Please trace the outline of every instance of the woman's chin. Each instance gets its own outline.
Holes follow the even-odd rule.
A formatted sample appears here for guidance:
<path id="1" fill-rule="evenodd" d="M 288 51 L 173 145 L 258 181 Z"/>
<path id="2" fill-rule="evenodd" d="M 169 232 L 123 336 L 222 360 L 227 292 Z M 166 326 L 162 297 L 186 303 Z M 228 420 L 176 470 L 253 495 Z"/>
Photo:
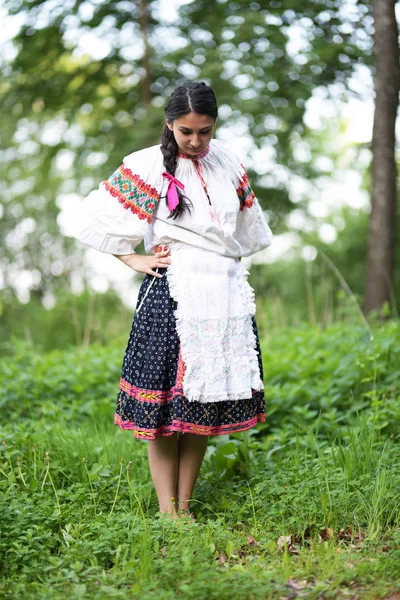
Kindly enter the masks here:
<path id="1" fill-rule="evenodd" d="M 199 154 L 203 151 L 203 148 L 201 148 L 196 150 L 190 149 L 187 150 L 183 153 L 189 154 L 187 155 L 195 156 Z"/>

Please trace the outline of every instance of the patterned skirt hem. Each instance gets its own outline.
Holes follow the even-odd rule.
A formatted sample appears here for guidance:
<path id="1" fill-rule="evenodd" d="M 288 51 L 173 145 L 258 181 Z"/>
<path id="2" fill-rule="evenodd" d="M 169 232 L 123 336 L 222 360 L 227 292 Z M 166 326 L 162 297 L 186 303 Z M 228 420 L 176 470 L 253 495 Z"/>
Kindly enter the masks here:
<path id="1" fill-rule="evenodd" d="M 126 421 L 122 419 L 120 415 L 116 413 L 114 416 L 114 423 L 123 429 L 132 431 L 134 437 L 140 439 L 154 440 L 159 436 L 163 437 L 172 436 L 175 432 L 190 433 L 207 436 L 215 436 L 231 434 L 248 430 L 258 424 L 266 421 L 266 413 L 260 413 L 248 420 L 243 422 L 226 424 L 217 426 L 209 426 L 176 420 L 172 421 L 171 425 L 167 425 L 152 429 L 141 428 L 131 421 Z"/>

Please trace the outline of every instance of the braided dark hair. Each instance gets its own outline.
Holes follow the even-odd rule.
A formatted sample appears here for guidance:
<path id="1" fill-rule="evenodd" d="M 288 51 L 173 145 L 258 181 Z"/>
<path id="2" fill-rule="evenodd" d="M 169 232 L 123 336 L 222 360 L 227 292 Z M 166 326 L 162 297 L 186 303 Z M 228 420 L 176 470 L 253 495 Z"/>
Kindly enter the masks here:
<path id="1" fill-rule="evenodd" d="M 212 88 L 201 82 L 194 82 L 192 83 L 185 83 L 177 87 L 170 97 L 165 109 L 166 119 L 171 123 L 176 119 L 192 112 L 198 114 L 211 116 L 215 120 L 217 119 L 218 111 L 216 99 Z M 161 150 L 164 157 L 164 167 L 167 172 L 174 175 L 177 167 L 178 155 L 178 146 L 173 133 L 165 122 L 161 138 Z M 191 203 L 189 199 L 183 195 L 179 188 L 177 188 L 178 193 L 179 203 L 175 209 L 171 211 L 168 218 L 175 219 L 181 215 L 185 209 L 190 210 Z"/>

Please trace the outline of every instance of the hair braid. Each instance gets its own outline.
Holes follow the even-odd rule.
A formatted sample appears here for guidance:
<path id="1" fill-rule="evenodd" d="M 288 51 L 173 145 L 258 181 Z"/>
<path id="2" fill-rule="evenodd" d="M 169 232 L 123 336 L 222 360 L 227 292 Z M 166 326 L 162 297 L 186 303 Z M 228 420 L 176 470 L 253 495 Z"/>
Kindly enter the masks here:
<path id="1" fill-rule="evenodd" d="M 168 127 L 166 123 L 163 129 L 161 141 L 161 150 L 164 157 L 164 166 L 167 172 L 173 175 L 175 175 L 178 159 L 178 147 L 173 132 Z M 179 188 L 177 188 L 179 203 L 174 210 L 171 211 L 169 216 L 174 220 L 182 214 L 185 208 L 188 208 L 189 212 L 191 203 L 183 195 Z"/>

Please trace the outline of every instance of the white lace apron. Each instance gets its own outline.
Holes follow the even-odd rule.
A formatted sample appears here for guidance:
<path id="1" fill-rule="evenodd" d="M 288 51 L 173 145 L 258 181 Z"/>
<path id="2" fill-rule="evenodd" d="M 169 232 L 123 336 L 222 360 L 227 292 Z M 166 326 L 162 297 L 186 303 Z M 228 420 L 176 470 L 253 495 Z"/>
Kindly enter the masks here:
<path id="1" fill-rule="evenodd" d="M 248 272 L 237 258 L 226 257 L 210 251 L 181 243 L 173 243 L 171 247 L 171 263 L 166 271 L 171 295 L 177 302 L 177 309 L 175 313 L 177 330 L 180 340 L 182 357 L 186 367 L 183 385 L 184 396 L 190 401 L 197 401 L 201 403 L 252 398 L 252 390 L 263 390 L 263 385 L 259 369 L 255 335 L 252 326 L 252 317 L 255 313 L 254 292 L 247 281 Z"/>

